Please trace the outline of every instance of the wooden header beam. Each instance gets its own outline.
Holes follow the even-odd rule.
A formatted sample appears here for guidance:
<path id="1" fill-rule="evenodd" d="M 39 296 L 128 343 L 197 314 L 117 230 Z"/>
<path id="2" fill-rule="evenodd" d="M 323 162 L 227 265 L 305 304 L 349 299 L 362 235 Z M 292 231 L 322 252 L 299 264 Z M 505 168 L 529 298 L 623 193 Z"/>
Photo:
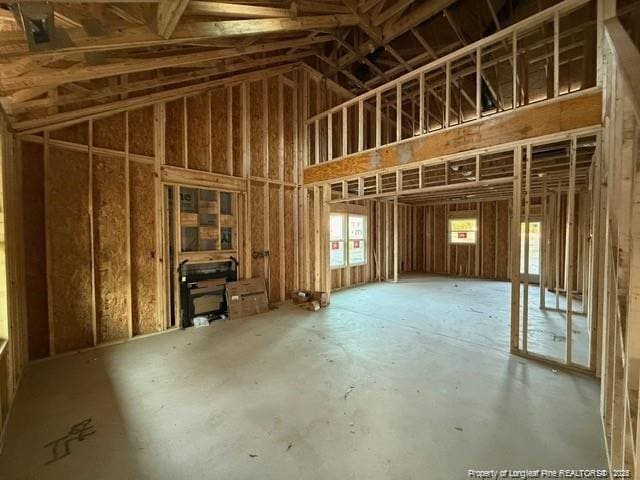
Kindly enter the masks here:
<path id="1" fill-rule="evenodd" d="M 323 163 L 309 167 L 304 170 L 304 185 L 334 181 L 346 177 L 375 172 L 382 169 L 398 167 L 426 160 L 516 141 L 520 141 L 561 132 L 601 125 L 602 93 L 600 89 L 592 89 L 569 97 L 524 107 L 492 116 L 475 122 L 407 140 L 393 145 L 356 154 L 337 160 Z"/>

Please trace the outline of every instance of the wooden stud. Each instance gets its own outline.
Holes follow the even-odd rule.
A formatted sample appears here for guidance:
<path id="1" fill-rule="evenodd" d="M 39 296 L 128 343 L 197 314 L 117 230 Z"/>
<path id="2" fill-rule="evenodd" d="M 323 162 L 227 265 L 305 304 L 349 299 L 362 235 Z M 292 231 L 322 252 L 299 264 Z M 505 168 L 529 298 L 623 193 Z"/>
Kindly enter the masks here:
<path id="1" fill-rule="evenodd" d="M 553 21 L 554 23 L 554 30 L 553 45 L 554 49 L 553 54 L 553 74 L 554 98 L 559 98 L 559 85 L 560 81 L 559 77 L 560 57 L 560 52 L 559 43 L 560 37 L 559 16 L 559 12 L 555 12 Z"/>
<path id="2" fill-rule="evenodd" d="M 566 301 L 566 364 L 572 364 L 573 310 L 572 304 L 573 294 L 573 275 L 575 266 L 573 258 L 574 238 L 575 183 L 576 179 L 576 159 L 577 139 L 574 135 L 571 140 L 570 155 L 570 168 L 569 187 L 567 205 L 566 239 L 565 246 L 565 279 Z"/>
<path id="3" fill-rule="evenodd" d="M 398 212 L 398 198 L 394 196 L 393 209 L 393 274 L 393 282 L 398 283 L 399 260 L 399 244 L 398 246 L 399 238 L 399 228 L 398 223 L 399 219 Z"/>
<path id="4" fill-rule="evenodd" d="M 514 175 L 513 188 L 511 250 L 511 274 L 512 284 L 511 307 L 511 352 L 520 351 L 519 341 L 520 329 L 520 234 L 521 198 L 522 193 L 521 189 L 522 173 L 522 146 L 517 146 L 514 150 Z"/>

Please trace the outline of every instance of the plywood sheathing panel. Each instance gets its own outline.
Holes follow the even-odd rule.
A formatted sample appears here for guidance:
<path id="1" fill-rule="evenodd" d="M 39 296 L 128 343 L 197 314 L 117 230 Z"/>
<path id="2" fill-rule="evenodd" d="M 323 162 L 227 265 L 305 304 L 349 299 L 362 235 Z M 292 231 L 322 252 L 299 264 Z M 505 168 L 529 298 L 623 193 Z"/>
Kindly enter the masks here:
<path id="1" fill-rule="evenodd" d="M 129 153 L 134 154 L 145 155 L 150 157 L 155 155 L 155 147 L 154 130 L 152 127 L 154 123 L 154 113 L 153 106 L 132 110 L 128 112 L 129 136 Z"/>
<path id="2" fill-rule="evenodd" d="M 272 77 L 267 80 L 268 120 L 268 168 L 269 170 L 268 175 L 270 179 L 279 179 L 281 161 L 280 150 L 279 136 L 281 132 L 279 117 L 279 89 L 278 85 L 279 77 Z"/>
<path id="3" fill-rule="evenodd" d="M 93 184 L 92 192 L 93 200 L 94 258 L 96 302 L 96 329 L 98 342 L 118 340 L 129 337 L 129 285 L 130 279 L 127 258 L 127 218 L 126 167 L 124 158 L 102 156 L 94 155 L 92 168 Z"/>
<path id="4" fill-rule="evenodd" d="M 249 116 L 251 175 L 255 177 L 266 177 L 264 169 L 265 165 L 264 136 L 264 108 L 263 81 L 258 81 L 249 83 L 249 97 L 250 111 Z"/>
<path id="5" fill-rule="evenodd" d="M 157 314 L 157 292 L 156 257 L 157 253 L 156 240 L 155 189 L 155 177 L 154 166 L 130 161 L 130 217 L 131 239 L 131 277 L 132 299 L 132 326 L 134 335 L 154 332 L 163 330 L 163 323 Z"/>
<path id="6" fill-rule="evenodd" d="M 243 109 L 242 86 L 238 85 L 232 88 L 232 126 L 233 176 L 243 176 L 243 163 L 244 159 L 243 154 L 243 146 L 244 142 L 243 129 Z"/>
<path id="7" fill-rule="evenodd" d="M 304 182 L 307 184 L 360 174 L 378 169 L 396 167 L 400 165 L 458 153 L 470 150 L 493 146 L 601 124 L 602 93 L 598 91 L 574 96 L 556 101 L 536 104 L 461 127 L 448 129 L 402 143 L 355 155 L 334 162 L 311 166 L 304 170 Z"/>
<path id="8" fill-rule="evenodd" d="M 264 197 L 264 183 L 251 181 L 250 186 L 250 191 L 251 231 L 251 252 L 262 251 L 265 249 L 265 226 Z M 251 261 L 252 267 L 251 269 L 253 276 L 265 276 L 265 258 L 251 258 L 246 261 Z"/>
<path id="9" fill-rule="evenodd" d="M 25 290 L 28 328 L 28 344 L 29 356 L 31 360 L 49 356 L 48 294 L 47 289 L 45 214 L 44 183 L 44 145 L 27 142 L 22 142 L 21 151 L 22 151 L 23 209 L 24 247 L 25 253 L 25 279 L 27 287 Z"/>
<path id="10" fill-rule="evenodd" d="M 184 107 L 184 100 L 181 99 L 166 103 L 165 145 L 165 163 L 174 166 L 184 167 L 185 163 L 185 130 Z M 147 132 L 151 135 L 152 128 L 150 123 Z"/>
<path id="11" fill-rule="evenodd" d="M 212 154 L 212 172 L 222 174 L 230 174 L 228 163 L 229 141 L 229 117 L 227 92 L 228 90 L 224 88 L 219 88 L 211 91 L 211 132 Z"/>
<path id="12" fill-rule="evenodd" d="M 276 185 L 269 185 L 269 207 L 270 211 L 269 218 L 269 247 L 270 255 L 269 259 L 270 265 L 269 298 L 270 302 L 275 302 L 283 300 L 280 295 L 280 285 L 283 280 L 280 269 L 282 255 L 280 249 L 282 243 L 280 237 L 280 231 L 281 213 L 278 206 L 279 204 L 280 186 Z"/>
<path id="13" fill-rule="evenodd" d="M 295 171 L 294 167 L 295 157 L 295 117 L 296 113 L 294 109 L 296 105 L 295 98 L 296 91 L 292 87 L 284 86 L 283 91 L 283 116 L 284 170 L 284 181 L 290 183 L 296 182 L 294 175 Z"/>
<path id="14" fill-rule="evenodd" d="M 86 145 L 89 143 L 89 126 L 87 122 L 76 124 L 68 127 L 51 131 L 50 136 L 53 139 L 76 143 Z"/>
<path id="15" fill-rule="evenodd" d="M 89 194 L 90 168 L 87 153 L 64 150 L 51 145 L 45 174 L 46 195 L 47 235 L 50 269 L 48 273 L 50 284 L 49 297 L 55 352 L 60 353 L 92 346 L 94 341 L 93 330 L 93 301 L 91 261 L 91 239 L 89 209 Z"/>
<path id="16" fill-rule="evenodd" d="M 125 151 L 126 135 L 126 113 L 122 112 L 106 117 L 97 119 L 93 121 L 93 146 L 119 151 Z M 148 129 L 138 133 L 141 135 L 147 135 Z"/>
<path id="17" fill-rule="evenodd" d="M 209 131 L 209 100 L 207 92 L 187 98 L 187 138 L 188 168 L 201 171 L 209 171 L 210 138 Z"/>

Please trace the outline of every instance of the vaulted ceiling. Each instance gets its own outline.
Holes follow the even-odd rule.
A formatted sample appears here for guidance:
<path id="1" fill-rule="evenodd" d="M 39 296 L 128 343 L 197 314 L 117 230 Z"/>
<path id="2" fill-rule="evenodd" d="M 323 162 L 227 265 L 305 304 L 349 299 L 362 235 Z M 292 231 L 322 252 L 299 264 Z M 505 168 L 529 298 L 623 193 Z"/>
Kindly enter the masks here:
<path id="1" fill-rule="evenodd" d="M 138 2 L 129 0 L 49 1 L 22 0 L 0 3 L 0 102 L 10 117 L 29 116 L 30 112 L 71 110 L 133 95 L 141 95 L 282 64 L 304 61 L 354 93 L 365 91 L 440 56 L 483 37 L 557 2 L 553 0 L 236 0 L 214 1 L 186 0 L 161 0 Z"/>

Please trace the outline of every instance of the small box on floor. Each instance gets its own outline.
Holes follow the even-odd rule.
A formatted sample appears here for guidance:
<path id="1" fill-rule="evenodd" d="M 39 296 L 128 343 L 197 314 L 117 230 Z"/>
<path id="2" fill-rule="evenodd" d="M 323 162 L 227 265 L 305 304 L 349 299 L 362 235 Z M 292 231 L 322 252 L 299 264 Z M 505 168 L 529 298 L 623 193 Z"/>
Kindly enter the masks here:
<path id="1" fill-rule="evenodd" d="M 311 298 L 313 294 L 311 291 L 304 290 L 300 290 L 298 291 L 293 291 L 291 294 L 291 298 L 294 304 L 303 304 L 309 301 Z"/>
<path id="2" fill-rule="evenodd" d="M 252 278 L 234 282 L 227 283 L 226 288 L 227 302 L 229 306 L 229 315 L 231 319 L 244 317 L 261 313 L 267 313 L 269 310 L 264 278 Z"/>
<path id="3" fill-rule="evenodd" d="M 329 305 L 330 301 L 329 300 L 329 293 L 325 292 L 314 292 L 312 296 L 312 300 L 317 301 L 322 308 L 323 308 Z"/>
<path id="4" fill-rule="evenodd" d="M 316 311 L 329 305 L 329 294 L 326 292 L 313 292 L 305 290 L 301 290 L 292 292 L 291 297 L 294 304 L 298 304 L 303 308 L 313 311 Z"/>

